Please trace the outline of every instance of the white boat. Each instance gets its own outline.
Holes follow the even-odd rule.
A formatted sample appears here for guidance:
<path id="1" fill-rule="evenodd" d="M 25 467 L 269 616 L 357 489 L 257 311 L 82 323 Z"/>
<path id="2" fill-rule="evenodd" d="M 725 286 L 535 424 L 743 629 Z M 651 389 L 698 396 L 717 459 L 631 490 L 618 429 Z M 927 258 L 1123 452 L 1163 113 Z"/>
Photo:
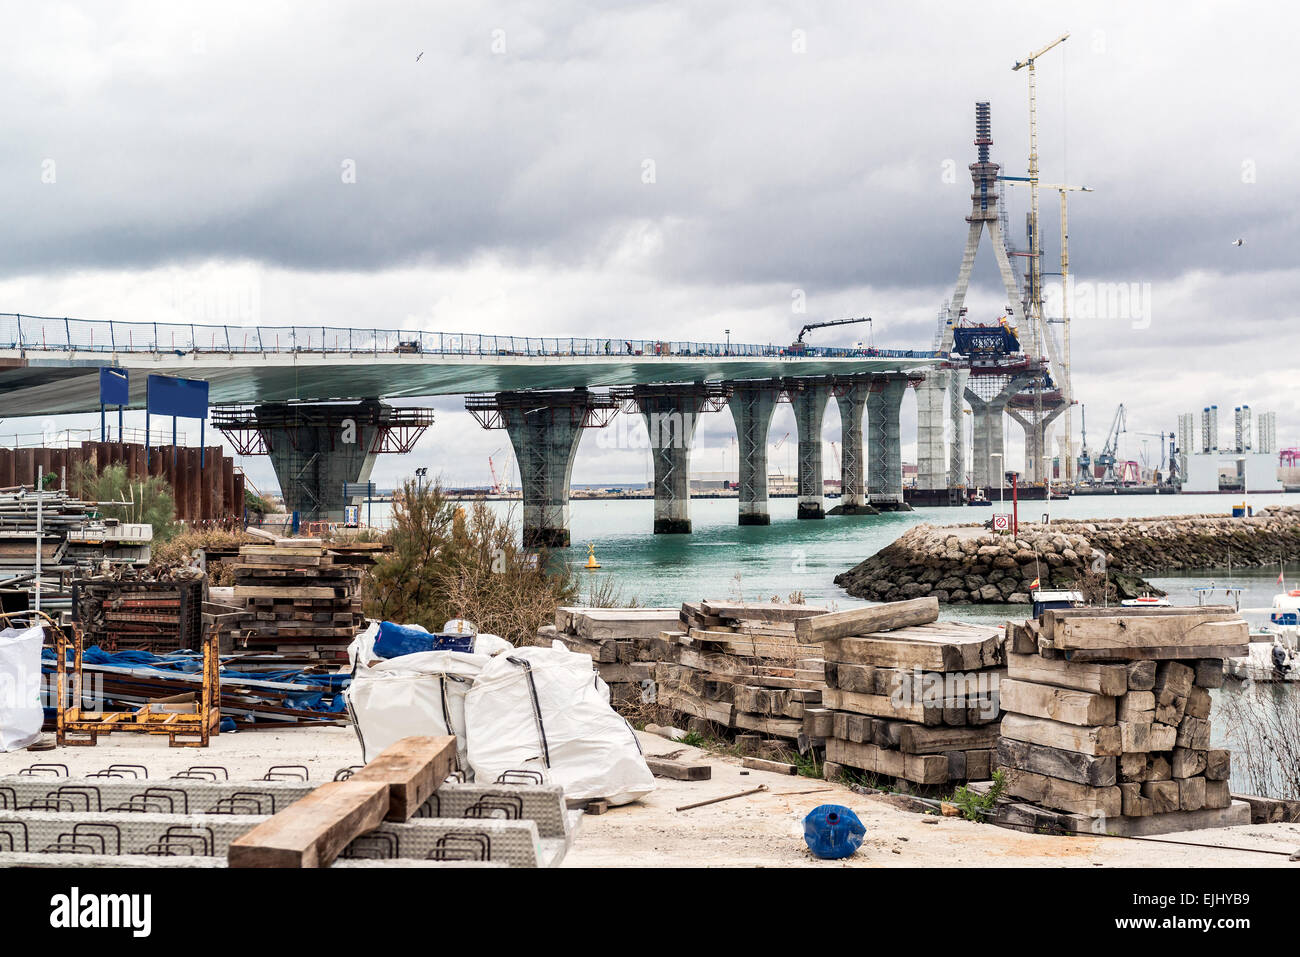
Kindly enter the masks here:
<path id="1" fill-rule="evenodd" d="M 1033 605 L 1033 615 L 1038 618 L 1045 610 L 1081 607 L 1085 604 L 1082 592 L 1069 590 L 1052 590 L 1034 589 L 1031 594 Z"/>
<path id="2" fill-rule="evenodd" d="M 1161 596 L 1143 595 L 1136 598 L 1123 600 L 1119 603 L 1124 607 L 1161 607 L 1170 606 L 1171 603 L 1167 597 Z"/>
<path id="3" fill-rule="evenodd" d="M 1300 589 L 1292 589 L 1286 592 L 1275 595 L 1265 630 L 1291 652 L 1295 652 L 1298 646 L 1297 639 L 1300 632 Z"/>
<path id="4" fill-rule="evenodd" d="M 1241 658 L 1229 659 L 1226 663 L 1228 674 L 1238 678 L 1266 682 L 1300 682 L 1300 653 L 1297 649 L 1300 632 L 1300 588 L 1275 595 L 1269 614 L 1268 622 L 1261 631 L 1251 633 L 1248 654 Z"/>

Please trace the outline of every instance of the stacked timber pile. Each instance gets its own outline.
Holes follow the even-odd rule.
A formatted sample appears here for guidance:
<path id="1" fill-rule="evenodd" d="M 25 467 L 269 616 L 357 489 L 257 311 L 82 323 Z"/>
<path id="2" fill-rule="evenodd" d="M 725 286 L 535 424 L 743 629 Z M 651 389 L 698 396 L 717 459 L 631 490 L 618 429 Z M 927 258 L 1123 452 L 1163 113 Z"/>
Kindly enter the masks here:
<path id="1" fill-rule="evenodd" d="M 989 776 L 999 731 L 998 686 L 1003 675 L 1003 637 L 997 627 L 938 621 L 938 602 L 933 598 L 921 598 L 819 616 L 798 622 L 797 637 L 802 642 L 820 642 L 825 658 L 824 708 L 809 714 L 804 732 L 814 742 L 824 738 L 827 769 L 833 774 L 840 765 L 920 785 L 939 785 Z"/>
<path id="2" fill-rule="evenodd" d="M 365 565 L 373 563 L 373 553 L 384 548 L 378 543 L 355 543 L 344 546 L 327 546 L 316 540 L 284 539 L 272 544 L 241 545 L 237 564 L 233 566 L 235 601 L 246 603 L 246 610 L 235 625 L 241 632 L 239 648 L 266 650 L 318 660 L 346 660 L 346 648 L 364 624 L 360 588 Z"/>
<path id="3" fill-rule="evenodd" d="M 663 644 L 659 637 L 664 630 L 676 626 L 679 612 L 674 608 L 593 608 L 566 606 L 557 609 L 554 626 L 545 626 L 538 631 L 538 642 L 549 645 L 552 640 L 559 640 L 571 651 L 590 655 L 597 671 L 610 689 L 611 703 L 616 709 L 633 710 L 653 699 L 654 663 L 662 658 Z"/>
<path id="4" fill-rule="evenodd" d="M 796 639 L 796 623 L 824 614 L 827 609 L 800 604 L 769 602 L 704 601 L 684 603 L 678 617 L 683 628 L 662 632 L 662 645 L 656 647 L 661 659 L 654 669 L 657 703 L 674 711 L 730 728 L 794 741 L 801 736 L 806 710 L 821 706 L 825 672 L 819 648 L 802 643 Z"/>
<path id="5" fill-rule="evenodd" d="M 1211 690 L 1224 682 L 1223 659 L 1243 654 L 1248 642 L 1248 625 L 1229 607 L 1080 608 L 1045 611 L 1039 620 L 1008 624 L 1008 676 L 1000 688 L 1004 711 L 997 763 L 1006 776 L 1006 794 L 1025 803 L 1005 802 L 998 809 L 999 823 L 1126 834 L 1147 834 L 1250 822 L 1249 805 L 1233 801 L 1229 792 L 1230 752 L 1211 747 Z"/>

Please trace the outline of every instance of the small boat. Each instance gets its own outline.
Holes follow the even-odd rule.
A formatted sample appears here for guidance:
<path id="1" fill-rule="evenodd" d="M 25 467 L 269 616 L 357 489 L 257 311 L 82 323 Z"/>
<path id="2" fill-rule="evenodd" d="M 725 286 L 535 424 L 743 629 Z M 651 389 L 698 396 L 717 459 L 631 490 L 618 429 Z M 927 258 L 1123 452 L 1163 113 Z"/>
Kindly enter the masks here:
<path id="1" fill-rule="evenodd" d="M 1300 589 L 1292 589 L 1286 592 L 1275 595 L 1265 631 L 1285 647 L 1293 651 L 1297 650 L 1300 633 Z"/>
<path id="2" fill-rule="evenodd" d="M 1033 605 L 1033 615 L 1038 618 L 1046 610 L 1083 607 L 1085 603 L 1082 593 L 1078 591 L 1068 590 L 1049 590 L 1035 589 L 1031 594 Z"/>
<path id="3" fill-rule="evenodd" d="M 991 506 L 992 502 L 986 496 L 983 489 L 980 488 L 975 491 L 975 494 L 969 497 L 967 501 L 967 505 L 974 506 Z"/>
<path id="4" fill-rule="evenodd" d="M 1148 594 L 1131 599 L 1122 600 L 1120 603 L 1122 607 L 1166 607 L 1172 605 L 1167 597 L 1159 596 L 1153 596 Z"/>

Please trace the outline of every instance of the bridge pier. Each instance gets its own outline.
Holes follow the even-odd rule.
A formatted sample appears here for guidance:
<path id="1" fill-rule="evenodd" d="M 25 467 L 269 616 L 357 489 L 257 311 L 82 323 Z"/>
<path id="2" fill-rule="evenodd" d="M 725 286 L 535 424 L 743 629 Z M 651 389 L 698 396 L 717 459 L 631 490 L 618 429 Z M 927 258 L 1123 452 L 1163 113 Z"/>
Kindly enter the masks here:
<path id="1" fill-rule="evenodd" d="M 993 470 L 993 453 L 1004 453 L 1004 414 L 1011 398 L 1029 379 L 1028 374 L 1010 375 L 1000 390 L 990 395 L 982 395 L 972 388 L 969 379 L 965 391 L 965 398 L 970 404 L 973 418 L 972 459 L 971 468 L 973 485 L 978 488 L 1001 487 L 1004 479 L 1001 473 L 1007 471 L 1007 463 L 1003 458 L 997 475 Z M 978 383 L 981 377 L 976 377 L 974 381 Z"/>
<path id="2" fill-rule="evenodd" d="M 1043 408 L 1041 417 L 1036 421 L 1037 416 L 1032 408 L 1021 409 L 1008 405 L 1008 414 L 1023 428 L 1025 435 L 1025 453 L 1026 463 L 1024 484 L 1036 484 L 1042 482 L 1050 483 L 1050 453 L 1048 449 L 1047 433 L 1050 426 L 1065 409 L 1065 404 Z M 1066 464 L 1062 462 L 1062 472 L 1066 470 Z"/>
<path id="3" fill-rule="evenodd" d="M 973 417 L 972 455 L 972 477 L 974 486 L 987 490 L 990 486 L 1002 486 L 1002 476 L 993 476 L 992 452 L 1002 454 L 1004 446 L 1004 415 L 1007 400 L 1005 396 L 985 400 L 968 395 Z M 1001 468 L 1005 472 L 1005 462 L 1001 461 Z"/>
<path id="4" fill-rule="evenodd" d="M 689 467 L 691 446 L 699 416 L 711 394 L 703 384 L 634 386 L 631 391 L 632 400 L 646 421 L 654 470 L 654 521 L 653 530 L 655 534 L 687 534 L 691 532 Z"/>
<path id="5" fill-rule="evenodd" d="M 728 403 L 736 428 L 738 448 L 738 490 L 739 494 L 738 525 L 770 525 L 768 489 L 767 442 L 771 422 L 781 388 L 779 380 L 736 383 Z"/>
<path id="6" fill-rule="evenodd" d="M 964 394 L 969 377 L 969 369 L 959 368 L 948 371 L 948 410 L 950 435 L 949 447 L 950 455 L 948 467 L 948 488 L 953 489 L 965 487 L 968 481 L 965 436 Z"/>
<path id="7" fill-rule="evenodd" d="M 343 521 L 345 506 L 360 502 L 357 496 L 343 496 L 344 484 L 368 482 L 378 453 L 409 451 L 432 421 L 431 411 L 418 409 L 396 409 L 373 398 L 357 402 L 308 403 L 288 402 L 266 403 L 251 407 L 225 407 L 212 410 L 212 424 L 228 436 L 239 455 L 267 454 L 278 479 L 286 510 L 305 521 Z"/>
<path id="8" fill-rule="evenodd" d="M 797 519 L 825 519 L 823 466 L 822 459 L 822 424 L 831 386 L 829 380 L 801 379 L 792 381 L 803 385 L 797 391 L 791 390 L 791 401 L 795 415 L 798 438 L 798 492 Z"/>
<path id="9" fill-rule="evenodd" d="M 944 452 L 944 424 L 948 414 L 948 389 L 953 377 L 949 370 L 934 369 L 926 372 L 924 380 L 917 389 L 918 409 L 918 430 L 917 441 L 918 475 L 917 488 L 925 490 L 936 490 L 950 487 L 948 470 Z"/>
<path id="10" fill-rule="evenodd" d="M 569 391 L 549 392 L 509 392 L 467 399 L 466 406 L 486 428 L 504 428 L 511 441 L 519 468 L 523 500 L 523 544 L 525 548 L 561 548 L 570 545 L 570 515 L 569 492 L 573 465 L 583 428 L 604 425 L 617 410 L 617 403 L 608 396 L 595 395 L 581 388 Z"/>
<path id="11" fill-rule="evenodd" d="M 881 511 L 907 511 L 912 509 L 904 501 L 902 475 L 900 413 L 902 400 L 908 385 L 908 380 L 900 376 L 882 376 L 875 379 L 867 397 L 868 441 L 868 494 L 870 505 Z"/>
<path id="12" fill-rule="evenodd" d="M 869 503 L 865 478 L 866 461 L 863 439 L 864 417 L 870 385 L 870 377 L 855 377 L 837 382 L 835 394 L 841 417 L 841 503 L 831 510 L 831 514 L 875 514 L 879 511 Z"/>

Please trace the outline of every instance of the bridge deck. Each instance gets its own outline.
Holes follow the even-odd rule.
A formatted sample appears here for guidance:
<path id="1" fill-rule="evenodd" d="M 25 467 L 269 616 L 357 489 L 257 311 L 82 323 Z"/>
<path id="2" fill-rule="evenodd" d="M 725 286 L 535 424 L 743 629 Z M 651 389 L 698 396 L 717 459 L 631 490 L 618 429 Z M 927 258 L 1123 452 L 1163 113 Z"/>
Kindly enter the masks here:
<path id="1" fill-rule="evenodd" d="M 208 380 L 212 404 L 297 399 L 409 398 L 513 390 L 624 386 L 633 384 L 918 371 L 941 361 L 934 352 L 811 348 L 796 354 L 786 346 L 607 339 L 503 337 L 394 330 L 335 330 L 319 327 L 166 326 L 0 316 L 0 412 L 7 417 L 97 411 L 99 366 L 131 369 L 131 408 L 143 407 L 146 375 L 152 373 Z"/>

